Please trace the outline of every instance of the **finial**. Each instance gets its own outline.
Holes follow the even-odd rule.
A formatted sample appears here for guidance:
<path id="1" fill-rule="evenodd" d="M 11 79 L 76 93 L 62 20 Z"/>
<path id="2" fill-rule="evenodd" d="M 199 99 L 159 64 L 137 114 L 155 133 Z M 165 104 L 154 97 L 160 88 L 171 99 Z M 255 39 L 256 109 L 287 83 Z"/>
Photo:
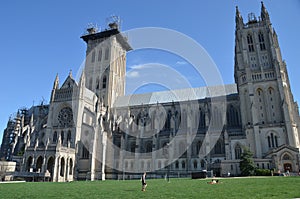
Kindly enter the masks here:
<path id="1" fill-rule="evenodd" d="M 70 77 L 72 77 L 72 69 L 70 69 L 69 74 Z"/>

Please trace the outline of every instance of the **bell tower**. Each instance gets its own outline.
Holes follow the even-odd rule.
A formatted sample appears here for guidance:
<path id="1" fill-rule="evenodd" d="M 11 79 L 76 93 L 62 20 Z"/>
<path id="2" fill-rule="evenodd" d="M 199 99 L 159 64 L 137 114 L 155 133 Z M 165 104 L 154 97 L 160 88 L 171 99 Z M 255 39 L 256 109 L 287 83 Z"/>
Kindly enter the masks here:
<path id="1" fill-rule="evenodd" d="M 290 87 L 286 64 L 282 59 L 281 52 L 276 33 L 272 26 L 268 12 L 262 1 L 261 6 L 261 12 L 260 17 L 256 17 L 254 13 L 249 13 L 247 23 L 245 23 L 237 7 L 236 10 L 235 51 L 235 58 L 234 71 L 235 81 L 237 85 L 240 98 L 242 118 L 242 122 L 245 129 L 250 149 L 254 152 L 256 157 L 260 158 L 270 150 L 284 144 L 297 148 L 299 148 L 299 141 L 297 123 L 297 119 L 299 116 L 297 104 L 294 102 Z"/>
<path id="2" fill-rule="evenodd" d="M 99 32 L 95 26 L 91 26 L 87 28 L 86 34 L 81 37 L 87 44 L 85 67 L 83 71 L 85 74 L 86 81 L 85 84 L 87 88 L 95 93 L 99 97 L 101 102 L 107 107 L 107 106 L 111 108 L 116 98 L 125 94 L 125 84 L 126 62 L 126 52 L 132 49 L 131 48 L 127 41 L 127 38 L 120 33 L 119 26 L 119 22 L 115 20 L 109 24 L 109 28 Z"/>

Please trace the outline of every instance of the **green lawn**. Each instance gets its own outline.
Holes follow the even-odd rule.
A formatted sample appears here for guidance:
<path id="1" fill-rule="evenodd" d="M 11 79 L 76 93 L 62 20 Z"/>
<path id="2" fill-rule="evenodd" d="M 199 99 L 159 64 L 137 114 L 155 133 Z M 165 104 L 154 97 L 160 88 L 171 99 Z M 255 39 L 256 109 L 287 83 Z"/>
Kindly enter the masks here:
<path id="1" fill-rule="evenodd" d="M 105 181 L 93 181 L 95 182 L 86 181 L 66 183 L 54 183 L 50 182 L 40 183 L 27 183 L 0 184 L 0 198 L 83 198 L 168 198 L 252 198 L 285 198 L 283 199 L 300 197 L 300 177 L 267 177 L 263 178 L 231 178 L 221 179 L 222 184 L 217 184 L 211 185 L 206 183 L 211 179 L 201 179 L 197 180 L 187 179 L 171 179 L 169 183 L 162 179 L 147 179 L 148 186 L 146 192 L 141 192 L 141 182 L 138 180 L 114 181 L 109 180 Z"/>

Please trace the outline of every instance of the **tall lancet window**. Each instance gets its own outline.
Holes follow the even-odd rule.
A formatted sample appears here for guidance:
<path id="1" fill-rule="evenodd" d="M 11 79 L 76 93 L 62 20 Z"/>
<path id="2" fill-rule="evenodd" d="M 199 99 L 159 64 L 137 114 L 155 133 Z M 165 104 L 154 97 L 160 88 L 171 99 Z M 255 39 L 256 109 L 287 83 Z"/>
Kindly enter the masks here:
<path id="1" fill-rule="evenodd" d="M 106 76 L 103 76 L 102 83 L 102 88 L 105 89 L 107 85 L 105 84 L 107 84 L 107 80 Z"/>
<path id="2" fill-rule="evenodd" d="M 263 33 L 259 33 L 258 38 L 259 38 L 260 50 L 266 50 L 264 39 L 264 37 Z"/>
<path id="3" fill-rule="evenodd" d="M 99 49 L 98 54 L 98 62 L 100 62 L 102 58 L 102 49 Z"/>
<path id="4" fill-rule="evenodd" d="M 254 52 L 253 38 L 252 35 L 248 34 L 247 37 L 248 48 L 249 52 Z"/>

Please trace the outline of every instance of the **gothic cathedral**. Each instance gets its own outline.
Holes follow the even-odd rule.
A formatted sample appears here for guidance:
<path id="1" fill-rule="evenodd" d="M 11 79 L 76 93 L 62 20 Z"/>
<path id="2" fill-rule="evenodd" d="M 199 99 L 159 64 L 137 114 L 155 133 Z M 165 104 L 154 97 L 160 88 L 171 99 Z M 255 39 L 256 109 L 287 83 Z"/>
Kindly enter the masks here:
<path id="1" fill-rule="evenodd" d="M 128 179 L 136 178 L 146 170 L 149 176 L 156 178 L 166 175 L 173 177 L 189 177 L 192 173 L 207 170 L 218 176 L 230 174 L 236 176 L 240 175 L 239 161 L 243 152 L 247 147 L 253 154 L 253 158 L 257 168 L 294 173 L 299 173 L 299 129 L 300 121 L 298 104 L 294 101 L 290 86 L 286 63 L 282 60 L 277 34 L 272 26 L 268 12 L 262 2 L 260 18 L 252 13 L 248 15 L 248 22 L 244 21 L 237 7 L 236 9 L 235 46 L 234 69 L 235 84 L 224 85 L 225 96 L 218 92 L 218 86 L 214 87 L 214 95 L 210 95 L 207 87 L 194 88 L 195 97 L 188 100 L 172 97 L 171 91 L 158 92 L 125 96 L 126 53 L 132 49 L 128 40 L 119 30 L 118 23 L 112 22 L 107 30 L 99 31 L 93 27 L 88 28 L 86 33 L 81 37 L 87 46 L 85 66 L 82 70 L 79 82 L 75 81 L 71 72 L 60 87 L 58 74 L 54 82 L 49 105 L 43 104 L 26 109 L 19 110 L 15 118 L 10 118 L 4 133 L 1 147 L 0 156 L 4 160 L 16 162 L 16 170 L 13 175 L 27 179 L 47 179 L 58 182 L 82 180 Z M 188 95 L 191 89 L 174 90 L 180 96 Z M 220 108 L 223 101 L 219 101 L 220 97 L 226 98 L 225 109 Z"/>

